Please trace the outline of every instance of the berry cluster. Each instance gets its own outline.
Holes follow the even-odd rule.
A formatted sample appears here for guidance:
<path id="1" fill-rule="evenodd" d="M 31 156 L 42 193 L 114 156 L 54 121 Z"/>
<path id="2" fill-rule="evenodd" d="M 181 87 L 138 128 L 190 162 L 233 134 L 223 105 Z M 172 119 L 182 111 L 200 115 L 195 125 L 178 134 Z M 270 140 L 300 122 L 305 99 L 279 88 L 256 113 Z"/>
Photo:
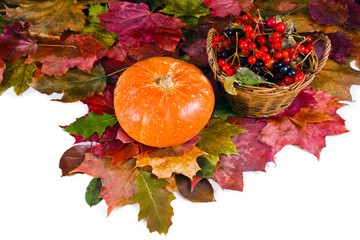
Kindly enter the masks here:
<path id="1" fill-rule="evenodd" d="M 234 75 L 239 67 L 248 67 L 255 73 L 261 76 L 265 80 L 283 86 L 302 81 L 305 77 L 303 70 L 305 60 L 314 49 L 313 40 L 311 36 L 304 37 L 297 34 L 292 29 L 288 29 L 285 23 L 280 20 L 273 17 L 268 18 L 266 21 L 259 16 L 250 17 L 247 13 L 240 17 L 225 30 L 219 30 L 217 35 L 214 36 L 211 47 L 217 49 L 217 54 L 218 64 L 228 77 Z"/>

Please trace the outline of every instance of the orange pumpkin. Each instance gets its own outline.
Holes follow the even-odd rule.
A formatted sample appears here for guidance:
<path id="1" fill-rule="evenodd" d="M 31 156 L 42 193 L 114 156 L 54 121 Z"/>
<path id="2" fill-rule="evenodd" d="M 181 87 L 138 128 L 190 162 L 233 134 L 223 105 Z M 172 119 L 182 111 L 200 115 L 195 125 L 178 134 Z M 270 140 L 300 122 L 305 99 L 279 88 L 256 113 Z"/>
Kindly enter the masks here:
<path id="1" fill-rule="evenodd" d="M 154 57 L 139 62 L 130 67 L 122 74 L 117 83 L 114 93 L 114 105 L 116 116 L 121 126 L 128 135 L 139 142 L 149 146 L 158 147 L 167 147 L 181 144 L 192 138 L 206 125 L 212 114 L 215 101 L 213 89 L 209 81 L 198 68 L 191 64 L 182 61 L 167 57 Z"/>

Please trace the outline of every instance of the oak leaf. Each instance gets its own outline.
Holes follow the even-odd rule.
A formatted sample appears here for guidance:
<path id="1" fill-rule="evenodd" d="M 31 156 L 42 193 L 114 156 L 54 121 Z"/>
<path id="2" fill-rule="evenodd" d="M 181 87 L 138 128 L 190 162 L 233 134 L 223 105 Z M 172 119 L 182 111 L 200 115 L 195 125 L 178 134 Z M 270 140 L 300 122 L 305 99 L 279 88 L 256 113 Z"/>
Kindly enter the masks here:
<path id="1" fill-rule="evenodd" d="M 14 61 L 21 57 L 31 53 L 35 53 L 37 50 L 37 45 L 35 41 L 31 37 L 28 32 L 28 26 L 24 24 L 24 26 L 19 23 L 13 23 L 9 24 L 4 24 L 4 32 L 0 36 L 0 59 L 8 59 Z"/>
<path id="2" fill-rule="evenodd" d="M 77 118 L 75 122 L 66 127 L 65 131 L 69 133 L 74 134 L 78 136 L 82 136 L 85 139 L 90 137 L 91 136 L 95 133 L 97 133 L 99 137 L 101 137 L 105 131 L 106 127 L 113 126 L 117 123 L 117 119 L 113 116 L 115 115 L 110 115 L 105 113 L 102 115 L 98 115 L 91 112 L 90 111 L 88 117 L 81 118 Z"/>
<path id="3" fill-rule="evenodd" d="M 147 5 L 141 3 L 139 4 L 127 2 L 109 2 L 109 11 L 98 16 L 104 26 L 108 31 L 115 32 L 119 35 L 119 42 L 125 46 L 139 47 L 141 44 L 153 42 L 163 49 L 172 52 L 174 51 L 178 43 L 183 36 L 181 29 L 187 25 L 179 20 L 180 19 L 169 17 L 159 13 L 152 13 Z"/>
<path id="4" fill-rule="evenodd" d="M 211 16 L 220 17 L 224 17 L 230 15 L 238 16 L 239 15 L 241 11 L 241 7 L 240 3 L 236 0 L 225 0 L 221 1 L 213 0 L 204 0 L 202 1 L 206 4 L 205 5 L 212 9 Z M 252 1 L 245 1 L 248 2 L 254 2 Z"/>
<path id="5" fill-rule="evenodd" d="M 34 54 L 30 54 L 25 63 L 39 62 L 43 63 L 41 70 L 44 73 L 50 75 L 63 75 L 70 68 L 76 67 L 90 73 L 95 61 L 97 61 L 97 51 L 106 47 L 103 45 L 89 34 L 66 34 L 58 41 L 45 41 L 39 45 L 38 51 Z"/>
<path id="6" fill-rule="evenodd" d="M 17 95 L 21 94 L 29 88 L 29 84 L 32 80 L 34 71 L 38 68 L 36 66 L 34 63 L 30 64 L 24 64 L 25 60 L 20 59 L 14 62 L 6 62 L 6 66 L 5 70 L 3 74 L 3 78 L 0 85 L 0 94 L 9 88 L 13 86 L 14 90 Z"/>
<path id="7" fill-rule="evenodd" d="M 192 189 L 192 183 L 190 179 L 182 175 L 176 175 L 175 177 L 177 188 L 182 195 L 187 199 L 193 202 L 213 202 L 214 200 L 214 194 L 212 186 L 206 178 L 200 178 L 200 179 Z"/>
<path id="8" fill-rule="evenodd" d="M 85 157 L 85 153 L 89 148 L 88 146 L 82 145 L 76 145 L 65 151 L 61 158 L 59 163 L 59 167 L 62 171 L 62 176 L 69 176 L 71 171 L 78 167 L 83 161 Z"/>
<path id="9" fill-rule="evenodd" d="M 96 64 L 90 73 L 85 72 L 76 68 L 68 70 L 64 75 L 58 76 L 59 75 L 52 76 L 44 74 L 33 78 L 31 86 L 38 91 L 49 95 L 55 92 L 58 93 L 64 93 L 60 101 L 65 102 L 74 102 L 79 100 L 83 100 L 90 97 L 96 93 L 102 93 L 106 86 L 106 78 L 104 70 L 100 64 Z"/>
<path id="10" fill-rule="evenodd" d="M 92 153 L 85 153 L 85 158 L 82 164 L 78 167 L 69 173 L 82 172 L 93 177 L 101 179 L 102 187 L 99 197 L 104 199 L 108 207 L 107 215 L 109 215 L 116 206 L 120 206 L 131 203 L 131 198 L 136 194 L 137 190 L 135 181 L 138 172 L 134 173 L 135 161 L 134 159 L 129 160 L 120 162 L 112 167 L 112 159 L 108 157 L 98 157 Z"/>
<path id="11" fill-rule="evenodd" d="M 168 153 L 167 149 L 156 149 L 149 153 L 136 156 L 137 162 L 136 166 L 139 167 L 148 166 L 152 166 L 152 173 L 156 175 L 159 178 L 170 178 L 173 173 L 177 173 L 182 174 L 190 178 L 196 175 L 196 173 L 200 168 L 197 163 L 196 159 L 200 156 L 206 154 L 206 153 L 194 146 L 188 151 L 182 154 L 177 154 L 176 152 L 172 152 Z"/>

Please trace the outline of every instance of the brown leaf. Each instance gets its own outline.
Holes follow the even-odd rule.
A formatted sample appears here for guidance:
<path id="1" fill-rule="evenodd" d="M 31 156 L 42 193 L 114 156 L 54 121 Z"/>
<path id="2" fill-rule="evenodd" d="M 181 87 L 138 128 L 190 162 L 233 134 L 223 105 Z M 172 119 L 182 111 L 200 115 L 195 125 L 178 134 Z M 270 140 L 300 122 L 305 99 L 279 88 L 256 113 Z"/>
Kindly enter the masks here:
<path id="1" fill-rule="evenodd" d="M 182 175 L 176 175 L 175 178 L 178 189 L 181 194 L 187 199 L 193 202 L 213 202 L 214 200 L 214 194 L 212 186 L 206 178 L 204 178 L 196 184 L 193 190 L 191 190 L 191 180 L 188 178 Z"/>
<path id="2" fill-rule="evenodd" d="M 83 161 L 85 157 L 85 153 L 89 148 L 86 146 L 82 145 L 78 145 L 72 147 L 66 151 L 65 151 L 60 160 L 59 167 L 62 171 L 62 176 L 68 176 L 73 175 L 69 173 L 77 168 Z"/>
<path id="3" fill-rule="evenodd" d="M 82 11 L 88 7 L 85 4 L 79 3 L 75 0 L 49 0 L 40 2 L 35 0 L 25 0 L 20 2 L 18 8 L 6 8 L 6 16 L 10 19 L 17 22 L 28 22 L 31 26 L 29 29 L 31 35 L 48 38 L 52 38 L 55 36 L 60 36 L 62 32 L 66 30 L 77 31 L 82 31 L 86 18 Z"/>
<path id="4" fill-rule="evenodd" d="M 196 147 L 194 147 L 189 151 L 182 155 L 172 154 L 167 153 L 166 149 L 156 149 L 150 153 L 143 155 L 137 155 L 137 163 L 136 167 L 151 166 L 153 174 L 160 178 L 170 178 L 173 173 L 177 173 L 182 174 L 190 178 L 196 175 L 196 172 L 201 169 L 198 165 L 196 160 L 198 156 L 207 154 Z"/>
<path id="5" fill-rule="evenodd" d="M 360 72 L 352 69 L 349 67 L 338 63 L 331 59 L 328 59 L 327 63 L 318 75 L 316 79 L 311 84 L 312 88 L 318 90 L 323 90 L 327 92 L 336 97 L 342 98 L 340 100 L 352 101 L 352 96 L 351 98 L 350 89 L 353 84 L 360 85 Z"/>

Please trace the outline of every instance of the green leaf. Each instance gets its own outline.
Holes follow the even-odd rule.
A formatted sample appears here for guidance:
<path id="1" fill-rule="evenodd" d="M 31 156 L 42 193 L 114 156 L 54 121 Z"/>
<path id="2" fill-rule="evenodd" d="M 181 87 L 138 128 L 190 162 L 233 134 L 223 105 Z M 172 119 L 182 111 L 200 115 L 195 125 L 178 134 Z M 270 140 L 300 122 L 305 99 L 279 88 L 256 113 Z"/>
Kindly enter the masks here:
<path id="1" fill-rule="evenodd" d="M 100 4 L 91 4 L 89 10 L 89 14 L 88 19 L 90 23 L 101 23 L 100 19 L 97 18 L 96 15 L 99 15 L 108 11 L 108 7 L 107 5 L 103 6 Z"/>
<path id="2" fill-rule="evenodd" d="M 4 19 L 1 15 L 0 17 L 0 34 L 3 33 L 3 28 L 4 30 L 3 24 L 9 24 L 14 22 Z"/>
<path id="3" fill-rule="evenodd" d="M 225 78 L 224 85 L 224 90 L 231 95 L 237 95 L 237 92 L 234 86 L 235 81 L 236 82 L 235 78 L 235 74 L 234 76 L 228 77 Z"/>
<path id="4" fill-rule="evenodd" d="M 164 186 L 168 184 L 166 181 L 159 179 L 155 179 L 151 178 L 151 173 L 145 171 L 141 171 L 137 178 L 136 182 L 138 187 L 138 193 L 133 197 L 134 202 L 139 203 L 140 207 L 140 211 L 138 216 L 138 220 L 145 219 L 147 222 L 147 226 L 150 232 L 156 231 L 161 234 L 162 233 L 167 233 L 169 228 L 172 224 L 171 218 L 174 214 L 173 209 L 169 203 L 176 198 L 173 194 L 165 189 Z"/>
<path id="5" fill-rule="evenodd" d="M 14 90 L 17 95 L 21 94 L 29 88 L 29 83 L 32 81 L 33 73 L 37 68 L 35 64 L 35 63 L 28 64 L 24 64 L 25 60 L 17 60 L 16 62 L 6 61 L 6 68 L 3 74 L 3 79 L 0 85 L 0 94 L 9 88 L 13 86 L 14 86 Z"/>
<path id="6" fill-rule="evenodd" d="M 102 199 L 103 198 L 99 198 L 99 197 L 102 187 L 101 179 L 99 178 L 93 178 L 90 182 L 86 189 L 85 199 L 88 205 L 93 206 L 99 203 Z"/>
<path id="7" fill-rule="evenodd" d="M 65 130 L 67 132 L 71 134 L 74 134 L 78 136 L 82 136 L 85 140 L 91 136 L 95 133 L 97 133 L 99 137 L 101 137 L 107 127 L 109 127 L 114 126 L 117 122 L 117 120 L 114 115 L 112 115 L 104 113 L 104 115 L 98 115 L 94 113 L 90 112 L 89 113 L 89 117 L 77 118 L 75 122 L 69 125 Z"/>
<path id="8" fill-rule="evenodd" d="M 211 164 L 209 160 L 204 156 L 201 156 L 197 158 L 197 162 L 201 169 L 201 170 L 198 171 L 197 174 L 199 176 L 207 178 L 213 178 L 213 174 L 215 167 L 213 164 Z M 209 155 L 212 156 L 214 155 Z"/>
<path id="9" fill-rule="evenodd" d="M 230 138 L 235 136 L 246 131 L 240 128 L 235 125 L 230 124 L 226 122 L 222 119 L 211 119 L 208 123 L 207 127 L 200 131 L 199 135 L 201 140 L 195 145 L 200 149 L 209 154 L 216 156 L 223 154 L 228 155 L 233 154 L 237 154 L 236 147 Z"/>
<path id="10" fill-rule="evenodd" d="M 230 105 L 224 96 L 220 98 L 217 98 L 216 101 L 215 108 L 213 113 L 214 117 L 222 119 L 227 119 L 227 118 L 229 115 L 234 116 L 241 116 L 241 115 L 233 111 Z"/>
<path id="11" fill-rule="evenodd" d="M 170 15 L 174 15 L 176 17 L 187 17 L 191 16 L 196 18 L 200 18 L 200 17 L 209 15 L 212 11 L 204 4 L 202 0 L 169 0 L 165 2 L 165 8 L 159 11 L 160 12 Z"/>
<path id="12" fill-rule="evenodd" d="M 105 46 L 108 47 L 112 46 L 118 39 L 119 38 L 117 33 L 108 31 L 103 27 L 95 23 L 90 23 L 90 24 L 85 26 L 83 30 L 83 33 L 86 34 L 90 34 Z"/>
<path id="13" fill-rule="evenodd" d="M 163 1 L 164 0 L 135 0 L 132 2 L 139 3 L 144 3 L 149 6 L 152 10 L 155 10 L 155 8 L 159 7 Z"/>
<path id="14" fill-rule="evenodd" d="M 106 79 L 105 72 L 103 68 L 99 62 L 94 67 L 90 73 L 81 70 L 76 68 L 70 69 L 63 75 L 50 75 L 42 74 L 41 76 L 35 77 L 30 85 L 35 89 L 40 92 L 48 94 L 57 93 L 64 93 L 60 101 L 65 102 L 74 102 L 79 100 L 83 100 L 91 96 L 95 93 L 102 93 L 106 86 Z"/>

